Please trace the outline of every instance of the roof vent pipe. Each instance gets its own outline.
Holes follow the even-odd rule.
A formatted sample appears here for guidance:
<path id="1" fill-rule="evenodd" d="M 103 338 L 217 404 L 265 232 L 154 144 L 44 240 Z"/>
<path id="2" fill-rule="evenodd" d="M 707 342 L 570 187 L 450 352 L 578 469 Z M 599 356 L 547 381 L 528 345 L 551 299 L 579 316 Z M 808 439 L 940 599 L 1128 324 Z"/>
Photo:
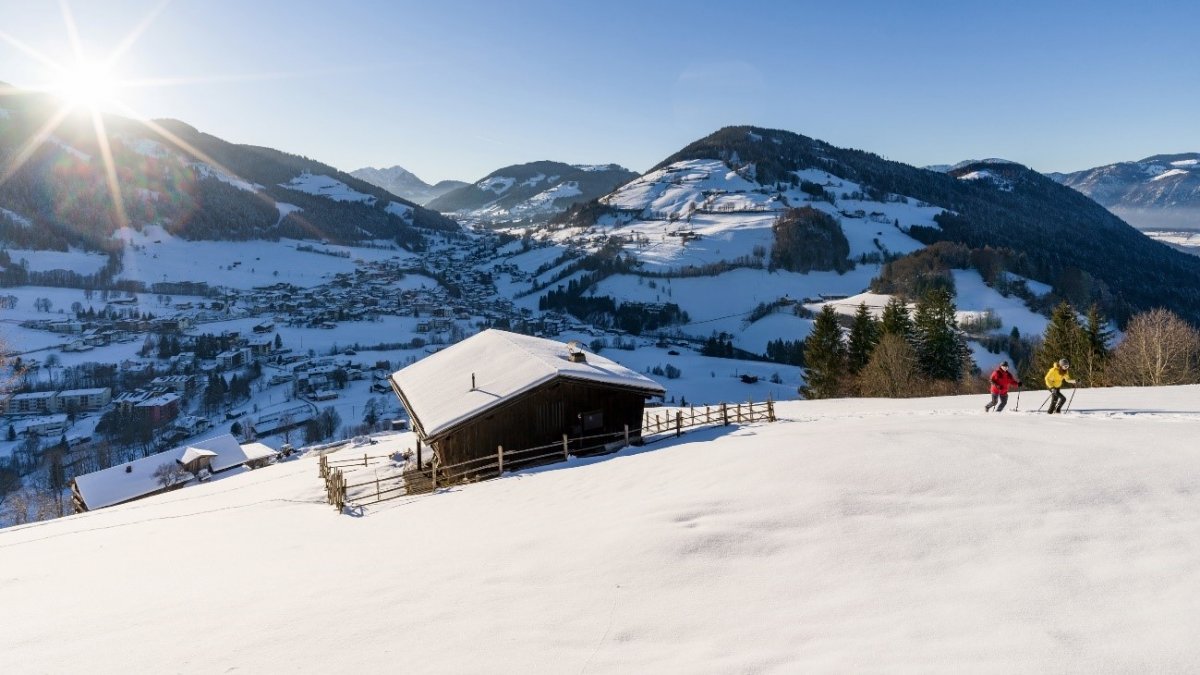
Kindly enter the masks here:
<path id="1" fill-rule="evenodd" d="M 567 343 L 568 353 L 568 360 L 574 363 L 582 363 L 586 362 L 586 356 L 582 349 L 582 345 L 578 340 L 573 340 Z"/>

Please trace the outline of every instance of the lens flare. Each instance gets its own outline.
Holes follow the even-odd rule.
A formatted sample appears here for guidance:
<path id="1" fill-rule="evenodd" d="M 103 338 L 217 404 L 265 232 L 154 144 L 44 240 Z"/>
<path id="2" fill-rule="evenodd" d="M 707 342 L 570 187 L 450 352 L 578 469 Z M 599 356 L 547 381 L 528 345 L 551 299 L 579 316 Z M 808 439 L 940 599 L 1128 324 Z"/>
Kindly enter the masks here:
<path id="1" fill-rule="evenodd" d="M 105 108 L 112 103 L 118 84 L 108 69 L 99 64 L 81 64 L 75 68 L 67 71 L 54 89 L 57 94 L 74 105 L 84 106 L 95 109 Z"/>

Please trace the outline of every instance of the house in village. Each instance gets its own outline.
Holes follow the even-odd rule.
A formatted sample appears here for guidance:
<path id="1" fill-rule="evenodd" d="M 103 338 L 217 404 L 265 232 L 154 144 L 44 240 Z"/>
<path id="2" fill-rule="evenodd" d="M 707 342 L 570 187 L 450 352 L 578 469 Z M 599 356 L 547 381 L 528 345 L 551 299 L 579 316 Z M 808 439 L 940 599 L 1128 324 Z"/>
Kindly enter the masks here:
<path id="1" fill-rule="evenodd" d="M 268 461 L 276 452 L 267 446 L 257 443 L 240 445 L 232 435 L 226 434 L 211 439 L 175 448 L 98 471 L 78 476 L 72 480 L 72 503 L 76 513 L 107 507 L 151 496 L 181 487 L 195 478 L 203 469 L 214 475 L 244 465 L 254 466 Z M 172 475 L 164 477 L 160 470 L 163 465 L 176 465 L 179 470 Z"/>
<path id="2" fill-rule="evenodd" d="M 515 451 L 561 441 L 564 434 L 581 448 L 594 448 L 623 437 L 627 428 L 634 438 L 638 438 L 646 399 L 665 395 L 665 389 L 655 381 L 603 357 L 571 348 L 560 342 L 492 329 L 478 334 L 394 373 L 389 382 L 410 416 L 419 440 L 431 447 L 441 467 L 495 455 L 498 446 Z"/>
<path id="3" fill-rule="evenodd" d="M 111 388 L 97 388 L 64 390 L 56 392 L 33 392 L 17 394 L 7 398 L 0 398 L 0 412 L 7 414 L 45 414 L 72 411 L 98 411 L 111 401 Z"/>

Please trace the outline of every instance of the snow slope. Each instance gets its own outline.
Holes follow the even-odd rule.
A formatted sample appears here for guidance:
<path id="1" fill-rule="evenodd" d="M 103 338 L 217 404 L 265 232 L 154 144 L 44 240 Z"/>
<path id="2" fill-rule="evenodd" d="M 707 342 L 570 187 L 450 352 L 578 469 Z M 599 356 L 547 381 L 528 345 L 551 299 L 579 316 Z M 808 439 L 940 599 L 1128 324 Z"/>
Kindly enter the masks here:
<path id="1" fill-rule="evenodd" d="M 849 243 L 851 260 L 886 252 L 908 254 L 924 246 L 906 233 L 911 226 L 938 227 L 932 218 L 943 211 L 894 194 L 884 201 L 866 200 L 863 195 L 863 186 L 821 170 L 811 169 L 794 172 L 797 180 L 818 184 L 837 202 L 815 198 L 795 185 L 781 191 L 778 186 L 763 186 L 749 177 L 750 169 L 736 171 L 720 160 L 702 159 L 676 162 L 631 181 L 599 201 L 623 215 L 601 219 L 596 230 L 628 239 L 627 250 L 651 269 L 662 271 L 754 257 L 756 249 L 769 252 L 774 240 L 772 227 L 781 212 L 790 207 L 808 206 L 826 212 L 839 222 Z M 555 236 L 563 240 L 581 234 L 568 229 Z"/>
<path id="2" fill-rule="evenodd" d="M 1082 391 L 1071 414 L 1059 418 L 1013 413 L 983 415 L 982 396 L 904 401 L 840 400 L 779 404 L 780 424 L 693 432 L 681 439 L 365 509 L 361 517 L 340 516 L 323 504 L 313 457 L 95 513 L 0 531 L 0 577 L 6 607 L 0 652 L 23 671 L 162 672 L 582 672 L 1189 672 L 1200 668 L 1196 598 L 1200 593 L 1200 465 L 1192 440 L 1200 430 L 1200 387 Z M 404 447 L 411 439 L 397 437 L 372 452 Z M 201 636 L 202 648 L 180 649 L 188 636 Z M 1038 397 L 1027 391 L 1022 409 L 1034 408 Z"/>
<path id="3" fill-rule="evenodd" d="M 355 258 L 370 261 L 412 256 L 406 251 L 319 244 L 285 239 L 278 241 L 190 241 L 172 236 L 157 226 L 149 226 L 140 232 L 125 228 L 116 235 L 129 243 L 125 250 L 122 278 L 141 280 L 149 284 L 159 281 L 193 281 L 244 289 L 284 282 L 306 287 L 318 285 L 339 272 L 352 272 L 356 267 Z M 301 244 L 321 250 L 350 252 L 351 258 L 341 258 L 303 251 L 296 248 Z"/>

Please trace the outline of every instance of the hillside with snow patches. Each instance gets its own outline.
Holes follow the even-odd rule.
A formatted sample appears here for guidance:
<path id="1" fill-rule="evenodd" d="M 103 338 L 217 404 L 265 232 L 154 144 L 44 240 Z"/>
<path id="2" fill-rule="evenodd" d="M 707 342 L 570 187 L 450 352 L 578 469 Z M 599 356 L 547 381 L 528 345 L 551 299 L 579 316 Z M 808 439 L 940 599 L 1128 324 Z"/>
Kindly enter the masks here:
<path id="1" fill-rule="evenodd" d="M 574 165 L 550 161 L 541 161 L 501 168 L 476 182 L 445 193 L 426 203 L 428 207 L 470 222 L 496 223 L 543 222 L 573 204 L 592 200 L 606 193 L 637 175 L 619 165 Z"/>
<path id="2" fill-rule="evenodd" d="M 605 456 L 562 463 L 338 514 L 325 503 L 315 454 L 125 505 L 0 532 L 0 568 L 7 620 L 0 634 L 0 652 L 22 671 L 162 672 L 269 671 L 574 672 L 1189 672 L 1200 668 L 1195 600 L 1200 591 L 1200 463 L 1193 440 L 1200 431 L 1200 386 L 1172 388 L 1078 390 L 1070 412 L 1057 418 L 1033 414 L 1043 393 L 1025 391 L 1018 411 L 984 415 L 981 396 L 904 400 L 830 400 L 778 404 L 779 423 L 701 430 Z M 370 448 L 373 454 L 411 448 L 411 436 L 391 434 Z"/>
<path id="3" fill-rule="evenodd" d="M 900 194 L 871 198 L 863 185 L 817 169 L 793 171 L 793 181 L 782 187 L 757 183 L 749 166 L 738 171 L 722 160 L 679 160 L 627 183 L 598 200 L 607 210 L 592 223 L 544 230 L 539 236 L 560 254 L 573 247 L 594 251 L 614 237 L 623 242 L 622 251 L 640 262 L 639 273 L 609 276 L 588 289 L 585 294 L 641 303 L 674 303 L 689 314 L 690 322 L 678 328 L 684 334 L 699 338 L 722 332 L 732 335 L 735 346 L 755 354 L 764 354 L 768 340 L 805 338 L 813 323 L 791 311 L 802 301 L 819 310 L 823 298 L 852 296 L 851 314 L 861 300 L 878 312 L 891 296 L 859 297 L 879 273 L 884 256 L 905 255 L 925 247 L 908 233 L 915 226 L 938 229 L 934 217 L 946 210 Z M 849 259 L 859 262 L 850 272 L 818 271 L 802 273 L 766 269 L 766 258 L 774 244 L 773 225 L 786 209 L 803 206 L 816 209 L 836 219 L 849 244 Z M 1007 297 L 984 283 L 976 270 L 958 270 L 954 273 L 962 319 L 991 311 L 1002 323 L 988 332 L 1005 335 L 1016 325 L 1024 335 L 1041 334 L 1047 320 L 1029 309 L 1020 298 Z M 750 315 L 757 305 L 779 303 L 777 310 L 752 321 Z M 557 267 L 530 279 L 531 288 L 554 276 Z M 1045 284 L 1026 280 L 1035 293 L 1044 295 L 1052 290 Z M 803 184 L 819 186 L 825 195 L 816 195 L 801 188 Z M 579 275 L 549 285 L 559 289 Z M 721 272 L 721 264 L 732 264 L 738 268 Z M 689 270 L 710 272 L 679 275 Z"/>
<path id="4" fill-rule="evenodd" d="M 422 231 L 458 231 L 455 222 L 320 162 L 268 148 L 230 143 L 175 120 L 138 121 L 114 115 L 102 116 L 106 147 L 102 148 L 90 117 L 71 114 L 55 123 L 53 100 L 9 89 L 0 95 L 0 153 L 24 159 L 0 187 L 0 238 L 13 248 L 60 251 L 74 247 L 97 251 L 112 251 L 112 234 L 123 228 L 138 230 L 155 226 L 189 240 L 272 240 L 284 237 L 330 240 L 341 243 L 386 241 L 408 248 L 422 247 Z M 108 182 L 109 160 L 117 178 L 114 186 Z"/>

